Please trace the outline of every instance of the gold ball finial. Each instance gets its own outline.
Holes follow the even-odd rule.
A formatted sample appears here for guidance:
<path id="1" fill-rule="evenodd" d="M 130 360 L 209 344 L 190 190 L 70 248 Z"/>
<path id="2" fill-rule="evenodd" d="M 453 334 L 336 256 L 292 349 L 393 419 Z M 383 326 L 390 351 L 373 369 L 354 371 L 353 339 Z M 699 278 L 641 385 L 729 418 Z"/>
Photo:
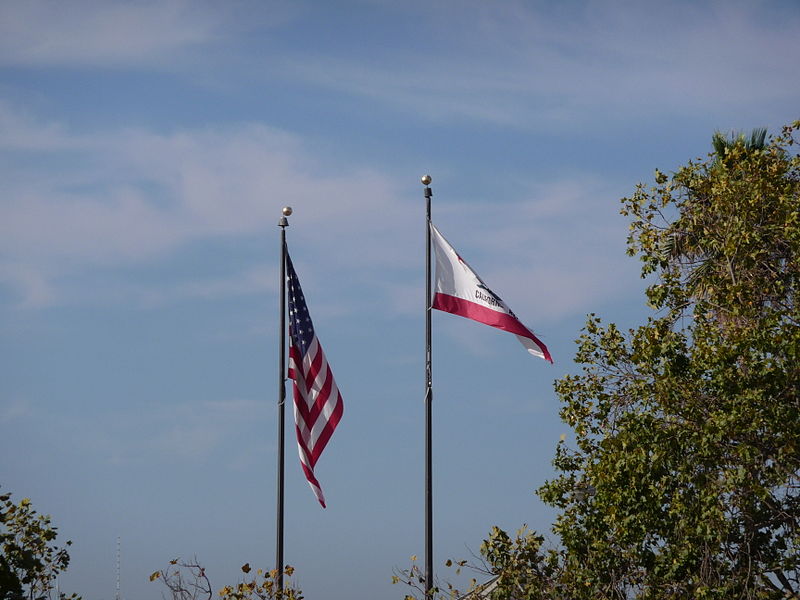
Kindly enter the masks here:
<path id="1" fill-rule="evenodd" d="M 431 176 L 426 174 L 427 175 L 422 176 L 421 179 L 421 183 L 426 186 L 430 184 L 432 180 Z"/>
<path id="2" fill-rule="evenodd" d="M 291 215 L 293 211 L 291 207 L 289 206 L 284 206 L 282 210 L 282 214 L 287 217 Z"/>

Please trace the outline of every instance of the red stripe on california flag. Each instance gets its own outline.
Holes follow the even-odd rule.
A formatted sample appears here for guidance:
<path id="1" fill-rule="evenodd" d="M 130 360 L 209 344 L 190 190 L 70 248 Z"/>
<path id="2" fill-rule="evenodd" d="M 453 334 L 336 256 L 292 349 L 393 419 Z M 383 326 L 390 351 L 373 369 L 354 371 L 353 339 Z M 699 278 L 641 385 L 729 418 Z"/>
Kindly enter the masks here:
<path id="1" fill-rule="evenodd" d="M 467 300 L 446 294 L 436 293 L 433 300 L 432 308 L 471 319 L 479 322 L 532 340 L 541 350 L 546 360 L 552 363 L 552 358 L 546 346 L 521 322 L 510 315 L 493 310 L 489 308 Z"/>

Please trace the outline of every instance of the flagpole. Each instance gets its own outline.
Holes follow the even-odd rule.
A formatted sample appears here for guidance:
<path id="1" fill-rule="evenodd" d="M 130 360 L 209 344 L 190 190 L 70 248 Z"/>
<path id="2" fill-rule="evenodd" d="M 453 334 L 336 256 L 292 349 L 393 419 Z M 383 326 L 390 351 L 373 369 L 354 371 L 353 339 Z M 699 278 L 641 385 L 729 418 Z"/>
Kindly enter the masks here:
<path id="1" fill-rule="evenodd" d="M 424 195 L 426 202 L 426 294 L 425 305 L 426 327 L 425 372 L 426 393 L 425 398 L 425 411 L 426 415 L 425 424 L 425 598 L 432 598 L 433 584 L 433 525 L 432 482 L 432 402 L 433 398 L 432 381 L 431 286 L 431 204 L 432 191 L 429 185 L 432 179 L 429 175 L 424 175 L 421 179 L 421 183 L 425 186 Z"/>
<path id="2" fill-rule="evenodd" d="M 277 587 L 279 591 L 283 591 L 284 549 L 284 445 L 286 360 L 286 235 L 285 228 L 289 225 L 287 217 L 292 214 L 292 208 L 287 206 L 282 209 L 282 216 L 278 223 L 280 230 L 280 316 L 279 321 L 278 398 L 277 475 L 276 528 L 276 569 Z"/>

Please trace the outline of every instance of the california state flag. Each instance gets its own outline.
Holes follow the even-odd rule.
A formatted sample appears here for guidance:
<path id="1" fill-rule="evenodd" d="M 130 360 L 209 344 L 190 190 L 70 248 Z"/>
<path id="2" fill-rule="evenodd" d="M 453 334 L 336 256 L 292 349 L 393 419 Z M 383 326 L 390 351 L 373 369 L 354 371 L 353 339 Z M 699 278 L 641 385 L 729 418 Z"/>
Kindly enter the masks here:
<path id="1" fill-rule="evenodd" d="M 534 334 L 529 328 L 522 323 L 500 297 L 489 289 L 483 281 L 457 253 L 431 222 L 431 233 L 436 263 L 433 308 L 468 318 L 493 327 L 513 333 L 529 353 L 542 358 L 552 363 L 552 358 L 547 348 Z"/>

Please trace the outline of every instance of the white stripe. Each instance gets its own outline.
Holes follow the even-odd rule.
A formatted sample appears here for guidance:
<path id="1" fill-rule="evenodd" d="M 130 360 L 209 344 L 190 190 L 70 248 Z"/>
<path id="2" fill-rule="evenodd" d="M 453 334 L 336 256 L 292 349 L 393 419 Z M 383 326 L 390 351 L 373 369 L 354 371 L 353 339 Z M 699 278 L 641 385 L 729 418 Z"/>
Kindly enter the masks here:
<path id="1" fill-rule="evenodd" d="M 298 443 L 298 452 L 300 459 L 301 463 L 307 467 L 314 475 L 316 477 L 314 470 L 310 463 L 301 446 Z M 310 481 L 308 481 L 310 487 L 316 498 L 324 504 L 325 502 L 324 496 L 321 488 L 315 485 Z"/>
<path id="2" fill-rule="evenodd" d="M 328 400 L 324 405 L 320 414 L 312 425 L 309 435 L 309 449 L 312 449 L 316 444 L 321 434 L 328 422 L 330 416 L 339 400 L 339 393 L 334 381 L 332 383 L 331 393 Z"/>
<path id="3" fill-rule="evenodd" d="M 308 392 L 303 397 L 308 410 L 312 410 L 323 389 L 327 378 L 330 378 L 330 389 L 327 401 L 323 405 L 322 409 L 314 423 L 303 422 L 301 429 L 301 436 L 311 452 L 312 451 L 340 400 L 338 389 L 324 354 L 322 353 L 320 369 Z M 317 338 L 315 338 L 304 360 L 306 371 L 309 371 L 317 353 L 321 351 Z M 300 422 L 301 418 L 298 413 L 296 417 L 296 422 Z"/>
<path id="4" fill-rule="evenodd" d="M 319 501 L 323 504 L 325 504 L 325 499 L 323 494 L 321 488 L 316 487 L 314 484 L 309 481 L 309 484 L 313 492 Z"/>
<path id="5" fill-rule="evenodd" d="M 311 411 L 319 397 L 327 377 L 331 379 L 329 396 L 316 420 L 312 424 L 304 420 L 296 405 L 294 409 L 295 415 L 295 421 L 302 439 L 311 453 L 334 411 L 341 400 L 340 394 L 324 354 L 322 352 L 320 371 L 311 385 L 311 389 L 305 389 L 305 379 L 300 377 L 298 386 L 302 400 L 309 411 Z M 317 353 L 322 351 L 315 337 L 303 361 L 303 369 L 295 369 L 299 376 L 309 371 Z M 309 462 L 304 463 L 310 466 Z"/>

